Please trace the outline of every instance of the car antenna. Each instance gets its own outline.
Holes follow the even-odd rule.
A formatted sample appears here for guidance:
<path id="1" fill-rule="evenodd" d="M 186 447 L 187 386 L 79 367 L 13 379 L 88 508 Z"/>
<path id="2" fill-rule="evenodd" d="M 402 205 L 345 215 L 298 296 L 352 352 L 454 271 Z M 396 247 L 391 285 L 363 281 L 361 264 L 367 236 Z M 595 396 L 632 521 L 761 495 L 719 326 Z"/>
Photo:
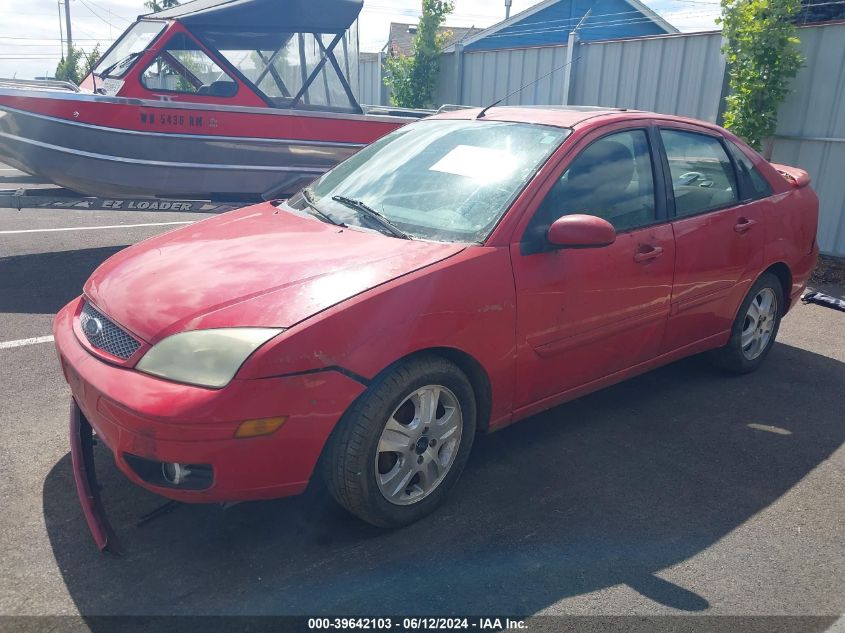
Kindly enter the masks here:
<path id="1" fill-rule="evenodd" d="M 561 70 L 581 59 L 581 55 L 560 66 L 551 70 L 545 74 L 526 84 L 483 108 L 476 117 L 476 119 L 484 118 L 487 111 L 491 108 L 506 100 L 512 96 L 533 85 L 552 74 Z M 586 19 L 590 16 L 592 9 L 589 9 L 569 35 L 568 47 L 574 46 L 576 34 L 579 29 Z"/>

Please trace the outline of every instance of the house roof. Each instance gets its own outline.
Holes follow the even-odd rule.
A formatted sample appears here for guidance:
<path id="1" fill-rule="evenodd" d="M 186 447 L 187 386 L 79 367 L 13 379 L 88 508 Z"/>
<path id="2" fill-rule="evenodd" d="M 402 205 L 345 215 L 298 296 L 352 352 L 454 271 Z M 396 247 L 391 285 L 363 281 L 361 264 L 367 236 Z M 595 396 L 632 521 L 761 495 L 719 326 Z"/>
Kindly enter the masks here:
<path id="1" fill-rule="evenodd" d="M 467 37 L 461 43 L 467 46 L 516 24 L 529 17 L 563 0 L 544 0 L 531 7 L 511 17 Z M 634 10 L 639 12 L 668 33 L 679 33 L 680 31 L 665 20 L 639 0 L 623 0 Z M 454 51 L 456 42 L 446 46 L 446 52 Z"/>
<path id="2" fill-rule="evenodd" d="M 417 24 L 399 23 L 392 22 L 390 25 L 390 33 L 387 45 L 389 51 L 395 53 L 405 55 L 411 55 L 413 52 L 413 43 L 416 33 Z M 470 36 L 480 33 L 483 29 L 475 28 L 444 26 L 438 29 L 439 34 L 447 33 L 446 48 Z"/>

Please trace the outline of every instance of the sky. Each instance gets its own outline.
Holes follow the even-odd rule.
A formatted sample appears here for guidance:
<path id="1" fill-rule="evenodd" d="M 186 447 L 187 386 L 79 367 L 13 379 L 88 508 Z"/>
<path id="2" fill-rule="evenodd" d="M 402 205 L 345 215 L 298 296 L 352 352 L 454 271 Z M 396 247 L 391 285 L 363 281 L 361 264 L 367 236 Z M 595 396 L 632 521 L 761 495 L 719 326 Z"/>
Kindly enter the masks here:
<path id="1" fill-rule="evenodd" d="M 0 0 L 0 77 L 29 78 L 52 75 L 61 56 L 59 26 L 64 31 L 64 13 L 60 19 L 58 0 Z M 73 42 L 89 52 L 99 42 L 101 51 L 105 50 L 139 14 L 146 13 L 142 0 L 70 0 Z M 359 23 L 361 51 L 378 51 L 386 42 L 390 22 L 417 22 L 421 0 L 365 0 Z M 714 29 L 719 7 L 717 0 L 646 0 L 647 5 L 676 27 L 685 32 Z M 455 12 L 446 20 L 449 26 L 474 26 L 483 28 L 504 20 L 504 0 L 455 0 Z M 540 0 L 513 0 L 512 15 L 529 8 Z"/>

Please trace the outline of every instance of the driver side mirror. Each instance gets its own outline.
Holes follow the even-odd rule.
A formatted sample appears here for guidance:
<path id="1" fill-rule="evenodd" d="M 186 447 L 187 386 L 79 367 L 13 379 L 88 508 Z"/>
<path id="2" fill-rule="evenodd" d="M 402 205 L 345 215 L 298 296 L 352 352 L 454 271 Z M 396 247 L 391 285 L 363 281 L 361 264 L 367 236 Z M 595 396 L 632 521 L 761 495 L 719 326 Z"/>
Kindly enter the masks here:
<path id="1" fill-rule="evenodd" d="M 607 221 L 596 216 L 581 214 L 573 214 L 560 217 L 548 228 L 547 239 L 550 244 L 559 248 L 593 248 L 607 246 L 615 242 L 616 232 L 613 226 Z"/>

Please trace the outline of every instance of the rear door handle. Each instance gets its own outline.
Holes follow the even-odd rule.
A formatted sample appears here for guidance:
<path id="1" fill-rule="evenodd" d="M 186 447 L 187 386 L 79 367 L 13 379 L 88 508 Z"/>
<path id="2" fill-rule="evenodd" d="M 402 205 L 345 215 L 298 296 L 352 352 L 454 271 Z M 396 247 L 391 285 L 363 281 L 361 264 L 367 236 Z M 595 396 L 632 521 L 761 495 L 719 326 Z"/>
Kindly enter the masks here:
<path id="1" fill-rule="evenodd" d="M 634 261 L 638 263 L 647 263 L 656 259 L 661 256 L 663 252 L 663 248 L 659 246 L 647 245 L 641 245 L 634 255 Z"/>
<path id="2" fill-rule="evenodd" d="M 742 234 L 746 232 L 752 228 L 757 222 L 756 220 L 750 219 L 744 217 L 740 217 L 734 227 L 735 232 Z"/>

